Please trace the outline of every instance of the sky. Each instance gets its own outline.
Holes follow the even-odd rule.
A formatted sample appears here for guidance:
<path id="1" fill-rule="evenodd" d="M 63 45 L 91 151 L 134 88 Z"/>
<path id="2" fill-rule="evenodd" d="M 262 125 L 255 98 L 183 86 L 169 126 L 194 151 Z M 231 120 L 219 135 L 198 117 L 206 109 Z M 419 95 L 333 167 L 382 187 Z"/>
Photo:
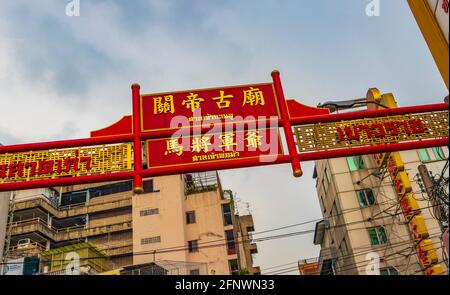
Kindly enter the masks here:
<path id="1" fill-rule="evenodd" d="M 131 83 L 140 83 L 143 94 L 265 82 L 271 82 L 270 72 L 275 69 L 280 70 L 285 96 L 314 107 L 321 102 L 364 97 L 368 88 L 377 87 L 383 92 L 392 92 L 401 106 L 441 102 L 448 93 L 410 10 L 405 0 L 380 0 L 379 16 L 368 17 L 365 10 L 370 0 L 245 0 L 208 1 L 204 0 L 80 0 L 80 16 L 66 16 L 67 0 L 0 0 L 0 143 L 7 144 L 88 137 L 91 130 L 100 129 L 131 113 Z M 303 163 L 304 177 L 293 178 L 290 165 L 284 165 L 220 171 L 222 185 L 236 192 L 241 213 L 247 213 L 247 203 L 254 218 L 256 232 L 318 219 L 321 215 L 312 175 L 313 163 Z M 265 269 L 307 258 L 318 256 L 319 248 L 313 245 L 311 234 L 259 243 L 255 263 Z M 313 229 L 314 223 L 269 233 L 276 234 Z"/>

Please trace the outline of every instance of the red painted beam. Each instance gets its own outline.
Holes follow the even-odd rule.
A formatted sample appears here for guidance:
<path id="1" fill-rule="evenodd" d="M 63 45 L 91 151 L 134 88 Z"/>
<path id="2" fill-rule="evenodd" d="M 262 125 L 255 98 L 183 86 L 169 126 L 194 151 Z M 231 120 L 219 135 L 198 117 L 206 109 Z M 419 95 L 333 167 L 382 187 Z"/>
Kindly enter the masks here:
<path id="1" fill-rule="evenodd" d="M 391 144 L 385 144 L 374 146 L 368 146 L 320 151 L 314 152 L 300 153 L 297 158 L 301 161 L 309 161 L 333 158 L 371 154 L 407 150 L 433 147 L 438 146 L 446 146 L 450 143 L 448 138 L 442 139 L 433 139 L 414 142 L 406 142 Z M 275 162 L 261 162 L 258 158 L 254 159 L 240 159 L 232 161 L 200 164 L 181 166 L 148 169 L 141 172 L 143 177 L 151 177 L 194 172 L 199 172 L 240 168 L 278 164 L 289 163 L 293 157 L 289 155 L 285 155 L 279 156 Z"/>
<path id="2" fill-rule="evenodd" d="M 378 117 L 392 115 L 399 115 L 430 112 L 441 111 L 448 110 L 450 104 L 444 103 L 434 104 L 418 106 L 404 107 L 390 109 L 374 110 L 369 110 L 336 114 L 308 116 L 295 118 L 291 118 L 290 122 L 292 126 L 297 125 L 313 124 L 321 122 L 335 122 L 343 120 L 349 120 Z M 51 149 L 68 148 L 83 146 L 89 146 L 129 142 L 133 142 L 135 136 L 131 135 L 120 135 L 113 136 L 90 138 L 56 141 L 36 143 L 21 144 L 5 146 L 0 146 L 0 154 L 5 153 L 21 152 L 41 150 Z M 173 134 L 173 130 L 162 131 L 142 133 L 140 137 L 143 140 L 154 138 L 162 138 L 169 137 Z M 284 121 L 280 119 L 277 124 L 281 127 Z M 237 123 L 239 128 L 243 128 L 243 123 Z M 202 129 L 202 132 L 209 131 L 209 127 Z M 190 134 L 190 130 L 186 129 L 185 134 Z M 265 121 L 270 123 L 270 120 Z"/>
<path id="3" fill-rule="evenodd" d="M 309 116 L 294 118 L 290 119 L 292 125 L 302 125 L 319 123 L 332 122 L 337 122 L 343 120 L 354 120 L 359 119 L 380 117 L 397 115 L 414 114 L 440 111 L 444 111 L 449 109 L 449 103 L 440 103 L 438 104 L 433 104 L 417 106 L 401 107 L 397 108 L 374 110 L 366 110 L 360 111 L 335 114 L 321 115 Z"/>
<path id="4" fill-rule="evenodd" d="M 449 138 L 442 138 L 440 139 L 433 139 L 417 141 L 375 145 L 373 146 L 367 146 L 348 148 L 332 150 L 308 152 L 300 154 L 299 157 L 300 161 L 309 161 L 343 157 L 363 155 L 409 150 L 434 147 L 441 146 L 448 146 L 449 142 Z"/>
<path id="5" fill-rule="evenodd" d="M 158 168 L 153 168 L 139 171 L 121 172 L 102 175 L 82 176 L 78 177 L 31 181 L 27 182 L 17 182 L 0 184 L 0 191 L 8 191 L 28 189 L 43 187 L 54 187 L 85 183 L 93 183 L 107 181 L 114 181 L 132 179 L 138 174 L 144 177 L 152 177 L 193 172 L 198 172 L 233 169 L 240 168 L 270 165 L 288 163 L 292 161 L 293 157 L 289 155 L 278 156 L 277 161 L 271 162 L 261 162 L 258 158 L 254 159 L 241 159 L 233 161 L 209 163 L 181 166 Z M 440 146 L 448 146 L 449 142 L 447 137 L 442 139 L 434 139 L 411 142 L 405 142 L 392 144 L 388 144 L 340 149 L 324 151 L 301 153 L 297 156 L 299 161 L 308 161 L 341 157 L 361 155 L 416 149 Z"/>

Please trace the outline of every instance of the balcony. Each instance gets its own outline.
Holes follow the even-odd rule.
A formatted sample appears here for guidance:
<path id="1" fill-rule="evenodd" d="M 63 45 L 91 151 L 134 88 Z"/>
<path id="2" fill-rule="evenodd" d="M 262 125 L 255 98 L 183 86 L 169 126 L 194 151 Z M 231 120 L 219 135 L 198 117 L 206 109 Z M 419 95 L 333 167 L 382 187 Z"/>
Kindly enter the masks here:
<path id="1" fill-rule="evenodd" d="M 57 218 L 64 218 L 88 214 L 116 209 L 118 208 L 129 207 L 132 205 L 132 197 L 128 192 L 122 196 L 117 197 L 121 199 L 110 201 L 100 202 L 88 204 L 82 203 L 61 207 L 58 209 L 42 198 L 38 198 L 19 202 L 15 203 L 13 209 L 15 211 L 17 211 L 35 208 L 41 208 L 48 212 Z"/>
<path id="2" fill-rule="evenodd" d="M 217 172 L 203 172 L 201 173 L 190 173 L 184 175 L 184 187 L 185 195 L 189 195 L 206 192 L 215 191 L 219 188 L 219 181 Z"/>
<path id="3" fill-rule="evenodd" d="M 130 243 L 125 243 L 121 245 L 116 246 L 116 245 L 105 247 L 99 247 L 99 249 L 103 250 L 106 254 L 109 257 L 114 256 L 118 256 L 125 255 L 133 253 L 133 246 L 132 242 L 128 242 Z"/>
<path id="4" fill-rule="evenodd" d="M 82 238 L 109 233 L 130 230 L 132 227 L 132 218 L 130 213 L 123 218 L 122 216 L 122 221 L 103 225 L 98 225 L 94 227 L 85 228 L 85 226 L 80 226 L 58 229 L 55 228 L 47 224 L 47 222 L 39 218 L 29 220 L 22 222 L 16 222 L 12 224 L 12 235 L 29 234 L 27 233 L 38 232 L 54 241 L 63 241 Z"/>
<path id="5" fill-rule="evenodd" d="M 41 252 L 46 250 L 45 246 L 44 246 L 39 243 L 35 242 L 27 245 L 26 246 L 20 245 L 13 246 L 9 248 L 8 255 L 9 258 L 18 258 L 22 257 L 35 256 L 39 254 Z"/>
<path id="6" fill-rule="evenodd" d="M 249 247 L 250 254 L 257 254 L 258 252 L 257 244 L 255 243 L 251 243 Z"/>
<path id="7" fill-rule="evenodd" d="M 48 273 L 45 269 L 40 275 L 59 275 L 57 276 L 64 275 L 96 275 L 100 273 L 102 271 L 96 270 L 97 266 L 93 263 L 88 261 L 88 262 L 81 265 L 76 269 L 70 269 L 72 268 L 67 269 L 63 269 L 52 271 L 48 271 Z"/>

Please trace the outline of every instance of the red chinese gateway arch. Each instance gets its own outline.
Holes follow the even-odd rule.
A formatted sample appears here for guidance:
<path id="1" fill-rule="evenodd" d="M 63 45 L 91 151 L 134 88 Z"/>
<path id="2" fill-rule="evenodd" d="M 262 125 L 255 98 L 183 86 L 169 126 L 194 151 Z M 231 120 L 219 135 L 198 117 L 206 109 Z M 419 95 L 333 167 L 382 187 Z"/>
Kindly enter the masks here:
<path id="1" fill-rule="evenodd" d="M 0 191 L 11 191 L 35 188 L 132 179 L 135 193 L 142 193 L 142 178 L 175 174 L 290 163 L 295 177 L 302 175 L 300 162 L 331 158 L 390 152 L 448 145 L 448 103 L 441 103 L 416 106 L 378 109 L 331 114 L 328 109 L 305 106 L 294 100 L 285 100 L 279 74 L 276 70 L 272 74 L 273 81 L 269 83 L 158 94 L 142 95 L 138 84 L 132 84 L 132 115 L 125 116 L 112 126 L 91 132 L 91 138 L 13 145 L 0 147 Z M 195 124 L 194 119 L 191 128 L 175 129 L 165 125 L 172 115 L 193 111 L 196 103 L 203 103 L 208 114 L 220 120 L 238 114 L 273 115 L 265 120 L 284 130 L 288 153 L 278 153 L 272 162 L 261 161 L 260 157 L 266 156 L 261 151 L 212 154 L 205 150 L 197 155 L 190 154 L 180 146 L 176 149 L 169 149 L 169 140 L 175 132 L 189 136 Z M 240 131 L 249 135 L 252 131 L 245 121 L 223 121 L 223 125 L 233 124 L 236 136 Z M 383 96 L 373 89 L 369 91 L 371 99 L 378 100 Z M 161 154 L 166 142 L 168 147 L 158 165 L 151 165 Z M 150 159 L 145 168 L 143 162 L 144 146 Z M 200 127 L 201 134 L 207 133 L 212 127 Z M 186 157 L 181 157 L 181 152 L 185 152 Z M 180 161 L 173 165 L 169 164 L 173 161 Z"/>

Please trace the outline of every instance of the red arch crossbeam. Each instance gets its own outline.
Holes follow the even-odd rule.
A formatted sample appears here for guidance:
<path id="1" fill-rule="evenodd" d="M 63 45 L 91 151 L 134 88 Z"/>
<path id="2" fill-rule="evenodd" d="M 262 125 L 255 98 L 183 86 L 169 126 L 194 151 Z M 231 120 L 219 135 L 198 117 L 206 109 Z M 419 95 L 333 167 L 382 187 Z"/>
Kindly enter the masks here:
<path id="1" fill-rule="evenodd" d="M 37 180 L 25 182 L 12 182 L 0 184 L 0 191 L 11 191 L 43 187 L 62 186 L 87 183 L 133 179 L 136 187 L 142 187 L 142 178 L 184 173 L 260 166 L 306 161 L 370 154 L 398 151 L 449 145 L 449 138 L 440 138 L 367 146 L 331 150 L 307 152 L 278 156 L 275 162 L 262 162 L 258 159 L 239 159 L 229 162 L 203 163 L 192 166 L 183 166 L 143 169 L 142 164 L 141 153 L 135 153 L 135 162 L 133 171 L 75 177 Z M 133 142 L 135 151 L 142 149 L 141 142 L 148 139 L 164 138 L 170 136 L 174 131 L 155 131 L 146 133 L 138 132 L 128 134 L 89 138 L 4 146 L 0 146 L 0 154 L 77 147 L 84 147 L 129 142 Z M 375 118 L 385 116 L 425 113 L 443 111 L 447 111 L 449 106 L 447 103 L 442 103 L 418 106 L 402 107 L 392 109 L 372 110 L 333 114 L 306 115 L 301 117 L 292 117 L 288 119 L 289 124 L 293 126 L 311 124 L 368 118 Z M 290 115 L 299 113 L 304 106 L 291 100 L 287 102 Z M 137 131 L 139 127 L 138 120 L 133 120 L 133 129 Z M 278 119 L 278 126 L 284 126 L 284 119 Z M 134 113 L 140 110 L 134 105 Z M 236 124 L 237 128 L 244 128 L 240 124 Z M 139 97 L 137 93 L 133 93 L 135 97 Z M 208 131 L 207 127 L 202 131 Z"/>

